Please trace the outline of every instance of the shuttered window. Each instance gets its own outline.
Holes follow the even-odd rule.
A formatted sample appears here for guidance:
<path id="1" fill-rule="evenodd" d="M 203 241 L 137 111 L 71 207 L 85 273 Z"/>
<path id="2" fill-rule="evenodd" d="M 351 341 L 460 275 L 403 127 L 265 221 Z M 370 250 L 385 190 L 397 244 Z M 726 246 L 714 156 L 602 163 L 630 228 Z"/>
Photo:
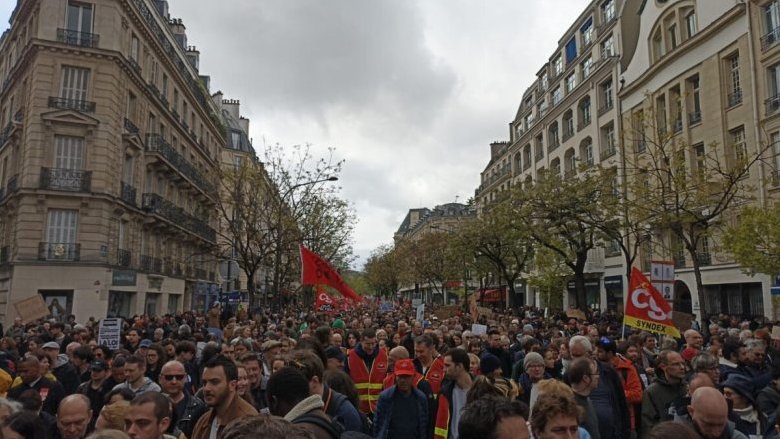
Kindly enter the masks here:
<path id="1" fill-rule="evenodd" d="M 47 227 L 47 241 L 50 243 L 76 243 L 76 233 L 78 218 L 78 211 L 74 210 L 63 210 L 55 209 L 48 212 Z"/>
<path id="2" fill-rule="evenodd" d="M 60 97 L 65 99 L 78 100 L 83 101 L 87 99 L 87 91 L 90 69 L 70 66 L 63 66 L 62 71 L 62 77 Z"/>
<path id="3" fill-rule="evenodd" d="M 65 136 L 55 136 L 55 155 L 54 168 L 77 170 L 83 169 L 84 146 L 84 138 Z"/>

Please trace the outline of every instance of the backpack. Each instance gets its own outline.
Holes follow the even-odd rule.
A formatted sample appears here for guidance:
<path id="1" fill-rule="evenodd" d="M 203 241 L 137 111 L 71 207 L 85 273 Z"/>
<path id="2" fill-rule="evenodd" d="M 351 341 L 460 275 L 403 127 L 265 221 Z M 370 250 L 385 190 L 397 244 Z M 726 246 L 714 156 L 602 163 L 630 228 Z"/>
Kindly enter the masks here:
<path id="1" fill-rule="evenodd" d="M 344 431 L 343 426 L 339 423 L 335 421 L 326 419 L 320 416 L 307 413 L 297 418 L 292 421 L 293 424 L 304 424 L 306 423 L 315 425 L 325 430 L 334 439 L 340 439 Z"/>
<path id="2" fill-rule="evenodd" d="M 332 392 L 332 403 L 329 405 L 327 413 L 334 421 L 340 424 L 343 430 L 345 430 L 342 419 L 335 414 L 341 406 L 342 404 L 347 403 L 351 404 L 345 395 L 336 392 Z M 357 411 L 360 417 L 362 426 L 360 432 L 366 435 L 370 435 L 372 427 L 371 423 L 367 416 L 358 410 Z"/>

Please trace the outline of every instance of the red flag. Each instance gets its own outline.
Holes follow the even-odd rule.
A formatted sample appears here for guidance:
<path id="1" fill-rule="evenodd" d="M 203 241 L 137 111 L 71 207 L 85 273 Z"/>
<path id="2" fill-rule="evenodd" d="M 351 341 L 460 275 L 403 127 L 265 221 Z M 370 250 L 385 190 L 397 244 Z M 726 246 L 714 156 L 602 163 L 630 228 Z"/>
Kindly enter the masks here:
<path id="1" fill-rule="evenodd" d="M 344 281 L 335 269 L 325 260 L 300 244 L 301 261 L 302 265 L 301 276 L 301 285 L 327 285 L 337 290 L 343 296 L 359 303 L 363 299 L 351 289 Z"/>
<path id="2" fill-rule="evenodd" d="M 318 287 L 317 290 L 317 295 L 315 307 L 315 312 L 326 313 L 332 313 L 336 311 L 336 304 L 334 298 L 327 294 L 325 291 Z"/>
<path id="3" fill-rule="evenodd" d="M 652 332 L 680 338 L 680 331 L 675 327 L 671 318 L 672 308 L 662 295 L 636 267 L 632 267 L 629 289 L 629 295 L 626 301 L 624 320 L 624 324 Z"/>

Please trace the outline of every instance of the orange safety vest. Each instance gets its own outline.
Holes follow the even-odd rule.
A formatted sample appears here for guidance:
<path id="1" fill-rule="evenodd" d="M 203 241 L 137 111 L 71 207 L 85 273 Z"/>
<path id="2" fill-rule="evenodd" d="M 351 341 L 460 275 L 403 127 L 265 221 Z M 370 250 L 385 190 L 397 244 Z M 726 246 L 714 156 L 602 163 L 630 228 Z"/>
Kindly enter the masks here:
<path id="1" fill-rule="evenodd" d="M 440 355 L 435 358 L 431 365 L 425 373 L 415 380 L 415 387 L 423 379 L 427 380 L 431 387 L 433 395 L 438 395 L 441 387 L 441 384 L 445 376 L 445 369 L 443 357 Z"/>
<path id="2" fill-rule="evenodd" d="M 448 439 L 449 428 L 451 419 L 450 416 L 450 405 L 448 397 L 444 394 L 440 394 L 438 397 L 438 406 L 434 429 L 434 439 Z"/>
<path id="3" fill-rule="evenodd" d="M 350 374 L 358 393 L 359 401 L 359 409 L 362 413 L 366 414 L 375 412 L 379 395 L 383 389 L 383 382 L 387 374 L 387 354 L 384 349 L 380 349 L 372 364 L 371 372 L 369 372 L 363 359 L 359 357 L 355 350 L 351 350 L 348 357 L 348 362 Z"/>

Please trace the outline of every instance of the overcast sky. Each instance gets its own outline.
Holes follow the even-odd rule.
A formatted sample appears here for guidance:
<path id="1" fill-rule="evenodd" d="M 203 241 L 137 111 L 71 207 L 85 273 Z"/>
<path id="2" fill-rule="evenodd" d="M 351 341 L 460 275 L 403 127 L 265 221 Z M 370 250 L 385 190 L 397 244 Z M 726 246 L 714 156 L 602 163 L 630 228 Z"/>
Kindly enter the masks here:
<path id="1" fill-rule="evenodd" d="M 489 142 L 508 139 L 508 124 L 514 116 L 522 94 L 557 45 L 558 39 L 590 2 L 586 0 L 170 0 L 170 16 L 183 19 L 190 43 L 201 51 L 200 72 L 211 76 L 211 93 L 221 89 L 227 98 L 241 100 L 241 115 L 250 118 L 250 134 L 258 151 L 264 142 L 290 145 L 310 143 L 322 155 L 331 146 L 346 163 L 340 182 L 343 196 L 354 204 L 359 218 L 355 235 L 355 252 L 359 256 L 358 269 L 373 248 L 392 241 L 392 236 L 409 209 L 469 199 L 479 183 L 479 174 L 489 160 Z M 0 0 L 3 23 L 7 22 L 16 0 Z"/>

